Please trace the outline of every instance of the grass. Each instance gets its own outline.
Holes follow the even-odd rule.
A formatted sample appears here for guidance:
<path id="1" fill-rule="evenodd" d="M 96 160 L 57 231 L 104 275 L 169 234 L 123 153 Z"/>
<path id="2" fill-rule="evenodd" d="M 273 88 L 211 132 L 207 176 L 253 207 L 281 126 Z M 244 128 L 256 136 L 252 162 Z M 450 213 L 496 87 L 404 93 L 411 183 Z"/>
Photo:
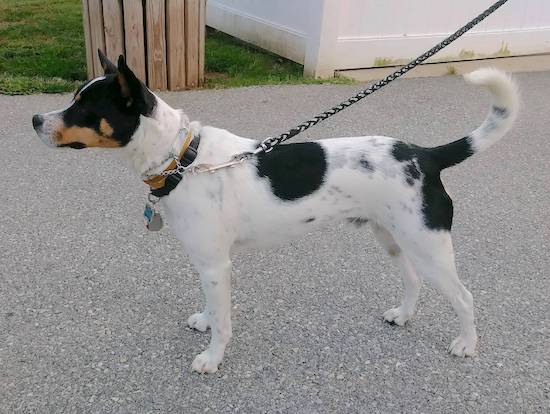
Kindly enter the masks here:
<path id="1" fill-rule="evenodd" d="M 0 0 L 0 93 L 15 94 L 41 92 L 61 92 L 73 89 L 77 81 L 85 80 L 85 53 L 82 32 L 81 2 L 76 0 Z"/>
<path id="2" fill-rule="evenodd" d="M 81 10 L 82 4 L 80 0 L 0 0 L 0 94 L 28 94 L 41 92 L 50 93 L 66 92 L 74 90 L 77 84 L 86 79 L 85 54 Z M 303 66 L 264 51 L 260 50 L 215 30 L 208 30 L 206 42 L 205 71 L 205 88 L 219 88 L 272 84 L 319 83 L 327 81 L 303 78 L 302 74 Z M 328 81 L 332 83 L 352 83 L 349 79 L 337 78 Z"/>
<path id="3" fill-rule="evenodd" d="M 332 79 L 324 80 L 303 77 L 303 66 L 266 51 L 257 48 L 221 32 L 208 28 L 207 33 L 205 51 L 205 87 L 214 88 L 274 84 L 327 83 L 342 83 L 347 84 L 354 83 L 350 79 L 337 77 Z"/>

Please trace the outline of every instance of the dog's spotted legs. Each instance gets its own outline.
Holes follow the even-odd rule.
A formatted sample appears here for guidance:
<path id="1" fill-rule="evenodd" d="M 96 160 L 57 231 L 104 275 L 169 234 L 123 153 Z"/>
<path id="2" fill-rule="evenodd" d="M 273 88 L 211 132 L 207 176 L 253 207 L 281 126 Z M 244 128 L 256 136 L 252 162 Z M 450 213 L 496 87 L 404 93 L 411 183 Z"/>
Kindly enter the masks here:
<path id="1" fill-rule="evenodd" d="M 202 288 L 206 301 L 205 312 L 193 315 L 189 318 L 188 323 L 196 329 L 204 331 L 209 325 L 211 328 L 211 341 L 208 349 L 196 356 L 192 364 L 192 369 L 201 373 L 212 373 L 217 371 L 219 365 L 223 358 L 226 346 L 232 336 L 231 319 L 231 261 L 227 258 L 198 268 L 200 275 Z M 195 323 L 194 327 L 190 324 Z"/>
<path id="2" fill-rule="evenodd" d="M 392 260 L 402 273 L 405 291 L 404 298 L 402 304 L 398 307 L 390 309 L 383 314 L 384 320 L 402 326 L 414 315 L 422 281 L 413 268 L 409 260 L 388 231 L 380 225 L 373 223 L 372 226 L 373 232 L 376 238 L 382 246 L 389 254 Z"/>

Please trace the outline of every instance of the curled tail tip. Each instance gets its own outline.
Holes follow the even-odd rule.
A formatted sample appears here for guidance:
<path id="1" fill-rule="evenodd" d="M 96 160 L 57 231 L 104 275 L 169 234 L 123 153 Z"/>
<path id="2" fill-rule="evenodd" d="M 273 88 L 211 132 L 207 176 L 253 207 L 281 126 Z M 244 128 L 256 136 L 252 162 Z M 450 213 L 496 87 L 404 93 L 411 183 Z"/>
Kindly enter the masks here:
<path id="1" fill-rule="evenodd" d="M 490 83 L 496 79 L 501 79 L 503 78 L 510 79 L 509 75 L 503 71 L 493 67 L 484 67 L 465 74 L 463 76 L 466 81 L 472 84 L 480 85 L 484 85 Z"/>
<path id="2" fill-rule="evenodd" d="M 432 153 L 439 164 L 439 168 L 443 169 L 458 164 L 477 152 L 484 150 L 499 140 L 511 129 L 519 108 L 519 95 L 517 85 L 509 75 L 502 71 L 494 68 L 483 68 L 464 75 L 465 80 L 470 84 L 487 87 L 492 96 L 492 103 L 486 118 L 481 125 L 467 136 L 451 143 L 431 149 Z"/>
<path id="3" fill-rule="evenodd" d="M 466 81 L 472 84 L 486 87 L 490 92 L 492 96 L 492 105 L 486 118 L 482 124 L 470 134 L 470 141 L 473 152 L 479 152 L 489 147 L 502 138 L 511 128 L 517 116 L 519 105 L 519 94 L 517 85 L 509 75 L 502 71 L 494 68 L 484 68 L 465 75 Z"/>
<path id="4" fill-rule="evenodd" d="M 496 104 L 503 107 L 506 107 L 514 117 L 519 105 L 519 93 L 517 84 L 509 74 L 499 69 L 492 67 L 488 67 L 486 68 L 482 68 L 466 74 L 464 76 L 465 81 L 473 85 L 477 85 L 487 87 L 493 95 Z"/>
<path id="5" fill-rule="evenodd" d="M 513 86 L 516 90 L 517 88 L 514 81 L 511 76 L 507 73 L 499 69 L 492 67 L 484 67 L 486 68 L 481 68 L 463 75 L 464 79 L 469 83 L 475 85 L 486 86 L 490 87 L 493 86 L 502 85 Z"/>

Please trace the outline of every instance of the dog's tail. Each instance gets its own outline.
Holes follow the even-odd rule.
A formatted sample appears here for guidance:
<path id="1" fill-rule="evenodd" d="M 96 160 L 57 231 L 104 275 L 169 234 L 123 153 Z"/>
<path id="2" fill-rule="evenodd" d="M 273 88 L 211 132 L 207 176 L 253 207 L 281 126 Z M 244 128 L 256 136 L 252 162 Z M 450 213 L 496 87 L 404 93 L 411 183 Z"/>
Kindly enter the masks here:
<path id="1" fill-rule="evenodd" d="M 448 168 L 461 162 L 476 153 L 484 150 L 499 140 L 510 130 L 517 115 L 519 104 L 519 96 L 516 84 L 508 75 L 501 71 L 493 68 L 483 68 L 464 75 L 465 80 L 471 84 L 484 86 L 488 88 L 492 95 L 492 103 L 489 113 L 481 125 L 467 136 L 452 143 L 429 149 L 441 169 Z"/>

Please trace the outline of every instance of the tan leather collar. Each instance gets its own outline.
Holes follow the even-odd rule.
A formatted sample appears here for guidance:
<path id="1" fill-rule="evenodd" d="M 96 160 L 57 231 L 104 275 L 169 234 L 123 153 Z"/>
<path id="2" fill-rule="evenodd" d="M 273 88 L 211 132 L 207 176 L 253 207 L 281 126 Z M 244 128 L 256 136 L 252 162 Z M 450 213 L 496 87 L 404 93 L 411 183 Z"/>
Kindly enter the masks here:
<path id="1" fill-rule="evenodd" d="M 153 189 L 158 189 L 164 187 L 166 178 L 166 176 L 158 175 L 143 181 Z M 193 137 L 193 133 L 192 130 L 189 130 L 186 136 L 179 155 L 178 159 L 182 158 L 188 149 Z M 163 171 L 171 170 L 175 169 L 177 164 L 175 159 Z"/>

